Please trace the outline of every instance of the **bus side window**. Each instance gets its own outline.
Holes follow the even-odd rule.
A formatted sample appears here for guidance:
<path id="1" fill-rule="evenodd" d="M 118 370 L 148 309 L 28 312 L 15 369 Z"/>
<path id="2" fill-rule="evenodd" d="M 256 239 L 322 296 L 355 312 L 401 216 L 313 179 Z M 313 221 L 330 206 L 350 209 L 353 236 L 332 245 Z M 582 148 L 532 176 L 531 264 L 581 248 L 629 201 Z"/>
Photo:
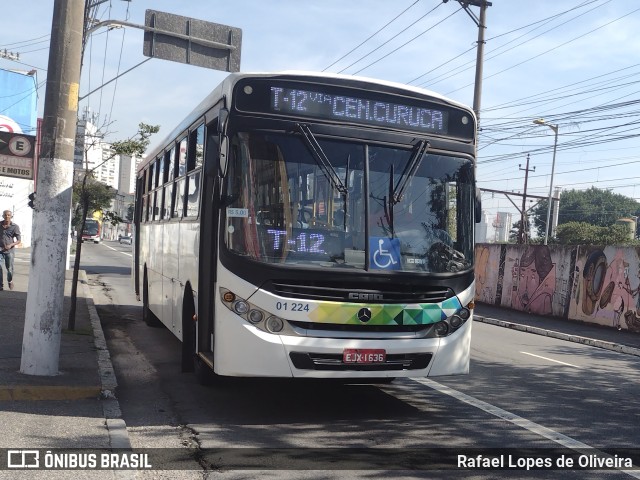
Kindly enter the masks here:
<path id="1" fill-rule="evenodd" d="M 168 153 L 166 161 L 167 165 L 167 181 L 171 182 L 176 176 L 175 174 L 176 166 L 176 149 L 175 144 Z"/>
<path id="2" fill-rule="evenodd" d="M 204 159 L 204 140 L 205 128 L 203 123 L 190 133 L 187 158 L 187 171 L 190 172 L 201 167 L 202 167 Z"/>
<path id="3" fill-rule="evenodd" d="M 142 198 L 142 206 L 140 222 L 145 224 L 148 220 L 148 202 L 149 196 L 145 194 Z"/>
<path id="4" fill-rule="evenodd" d="M 165 176 L 164 155 L 160 154 L 157 158 L 155 162 L 156 166 L 156 172 L 154 178 L 154 182 L 155 188 L 161 186 L 164 182 Z"/>
<path id="5" fill-rule="evenodd" d="M 186 194 L 187 197 L 186 202 L 186 217 L 197 217 L 199 212 L 199 205 L 201 185 L 201 170 L 194 171 L 188 175 L 187 187 L 188 191 Z"/>
<path id="6" fill-rule="evenodd" d="M 158 199 L 157 190 L 154 190 L 151 194 L 150 198 L 151 200 L 150 205 L 150 209 L 149 220 L 154 222 L 157 218 L 157 209 L 158 211 L 157 203 Z"/>
<path id="7" fill-rule="evenodd" d="M 147 191 L 150 191 L 156 188 L 156 181 L 157 177 L 156 172 L 157 167 L 156 165 L 157 161 L 153 161 L 155 162 L 152 162 L 150 170 L 148 172 L 149 176 L 148 178 L 148 182 Z"/>
<path id="8" fill-rule="evenodd" d="M 174 207 L 173 216 L 174 217 L 180 218 L 184 216 L 185 194 L 186 177 L 182 177 L 177 180 L 175 184 L 175 203 Z"/>
<path id="9" fill-rule="evenodd" d="M 165 185 L 163 189 L 164 193 L 164 200 L 163 213 L 162 218 L 167 219 L 171 218 L 171 214 L 173 209 L 172 206 L 174 187 L 173 183 L 170 182 Z"/>
<path id="10" fill-rule="evenodd" d="M 181 177 L 185 175 L 187 170 L 187 153 L 188 149 L 187 142 L 187 137 L 185 137 L 179 141 L 178 148 L 178 171 L 177 176 Z"/>

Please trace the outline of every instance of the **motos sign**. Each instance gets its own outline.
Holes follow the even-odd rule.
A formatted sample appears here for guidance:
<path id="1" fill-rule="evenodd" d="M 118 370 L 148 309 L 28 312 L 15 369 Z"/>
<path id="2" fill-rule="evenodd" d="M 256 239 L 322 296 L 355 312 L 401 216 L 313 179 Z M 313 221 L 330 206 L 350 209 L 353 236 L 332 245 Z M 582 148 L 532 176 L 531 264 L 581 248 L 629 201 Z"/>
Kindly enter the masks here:
<path id="1" fill-rule="evenodd" d="M 28 179 L 33 179 L 35 143 L 35 138 L 34 136 L 4 132 L 0 131 L 0 176 L 14 177 Z"/>

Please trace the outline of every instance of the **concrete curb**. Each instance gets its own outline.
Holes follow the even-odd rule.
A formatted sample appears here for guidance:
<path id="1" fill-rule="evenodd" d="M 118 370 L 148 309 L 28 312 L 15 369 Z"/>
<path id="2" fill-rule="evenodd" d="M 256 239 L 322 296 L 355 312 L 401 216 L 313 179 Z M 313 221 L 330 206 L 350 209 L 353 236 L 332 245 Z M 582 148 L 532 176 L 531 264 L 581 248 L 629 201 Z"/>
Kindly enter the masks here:
<path id="1" fill-rule="evenodd" d="M 79 282 L 82 286 L 84 295 L 86 299 L 98 357 L 98 371 L 102 387 L 100 395 L 111 447 L 122 449 L 132 449 L 131 444 L 125 422 L 124 422 L 118 400 L 115 395 L 115 390 L 118 385 L 99 317 L 88 284 L 88 280 L 85 270 L 79 270 Z"/>
<path id="2" fill-rule="evenodd" d="M 620 344 L 574 335 L 558 332 L 536 327 L 514 323 L 482 316 L 480 315 L 474 315 L 474 320 L 480 322 L 529 333 L 550 337 L 605 349 L 631 355 L 640 356 L 640 349 Z"/>

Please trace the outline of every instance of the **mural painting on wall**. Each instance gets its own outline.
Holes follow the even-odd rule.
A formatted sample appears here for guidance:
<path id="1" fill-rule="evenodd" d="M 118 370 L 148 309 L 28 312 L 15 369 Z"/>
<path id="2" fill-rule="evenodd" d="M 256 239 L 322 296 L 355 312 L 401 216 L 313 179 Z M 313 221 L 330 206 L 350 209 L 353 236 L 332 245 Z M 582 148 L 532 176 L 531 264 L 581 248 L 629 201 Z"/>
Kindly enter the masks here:
<path id="1" fill-rule="evenodd" d="M 476 280 L 475 293 L 475 300 L 489 304 L 494 304 L 496 295 L 496 288 L 501 282 L 499 279 L 499 268 L 500 248 L 491 248 L 485 245 L 478 245 L 476 249 L 475 280 Z"/>
<path id="2" fill-rule="evenodd" d="M 545 245 L 527 245 L 520 257 L 516 258 L 511 270 L 512 274 L 511 297 L 511 308 L 543 315 L 553 315 L 553 298 L 556 287 L 556 266 L 552 261 L 549 247 Z"/>
<path id="3" fill-rule="evenodd" d="M 569 309 L 569 317 L 614 327 L 618 329 L 626 328 L 632 331 L 640 332 L 640 274 L 639 249 L 630 248 L 607 247 L 604 249 L 586 250 L 578 255 L 571 302 Z"/>

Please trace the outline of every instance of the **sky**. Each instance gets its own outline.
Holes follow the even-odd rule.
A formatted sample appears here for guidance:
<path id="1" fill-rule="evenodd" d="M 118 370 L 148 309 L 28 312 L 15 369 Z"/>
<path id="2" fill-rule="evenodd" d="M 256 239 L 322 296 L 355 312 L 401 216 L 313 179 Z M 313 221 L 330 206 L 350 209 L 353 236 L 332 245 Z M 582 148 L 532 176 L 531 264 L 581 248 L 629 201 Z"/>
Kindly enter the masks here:
<path id="1" fill-rule="evenodd" d="M 592 186 L 640 200 L 640 35 L 640 3 L 635 0 L 493 0 L 487 11 L 481 104 L 477 178 L 479 188 L 523 193 L 526 161 L 530 158 L 527 194 L 549 196 L 555 131 L 532 121 L 541 118 L 558 129 L 553 187 L 583 190 Z M 241 70 L 245 72 L 295 70 L 307 70 L 360 75 L 419 86 L 472 106 L 473 102 L 478 27 L 456 0 L 304 0 L 197 0 L 111 0 L 100 3 L 98 18 L 144 24 L 145 10 L 151 9 L 242 28 Z M 225 77 L 227 73 L 158 59 L 144 60 L 142 30 L 131 28 L 100 28 L 88 40 L 83 60 L 80 111 L 89 111 L 105 129 L 107 140 L 120 140 L 134 135 L 140 122 L 161 126 L 161 131 L 151 142 L 159 142 Z M 19 61 L 0 59 L 0 68 L 14 70 L 37 69 L 39 116 L 43 109 L 53 6 L 52 0 L 24 0 L 20 2 L 4 2 L 0 24 L 0 50 L 21 54 Z M 486 191 L 482 193 L 483 207 L 491 223 L 499 212 L 510 212 L 518 219 L 517 209 L 505 195 Z M 89 92 L 131 68 L 130 72 L 88 96 Z M 478 7 L 471 7 L 473 14 L 479 15 Z M 512 197 L 520 207 L 521 197 Z"/>

